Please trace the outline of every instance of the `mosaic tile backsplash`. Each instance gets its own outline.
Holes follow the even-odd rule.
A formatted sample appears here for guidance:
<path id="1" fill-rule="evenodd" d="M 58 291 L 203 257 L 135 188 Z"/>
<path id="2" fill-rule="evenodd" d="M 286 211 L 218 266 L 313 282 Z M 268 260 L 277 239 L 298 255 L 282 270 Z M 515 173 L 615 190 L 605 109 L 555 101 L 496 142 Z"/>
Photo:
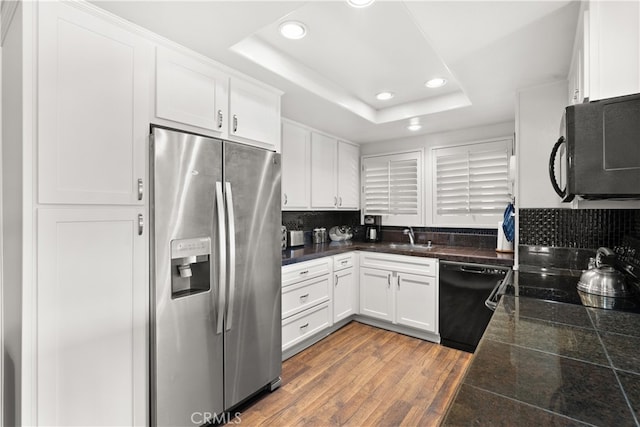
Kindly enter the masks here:
<path id="1" fill-rule="evenodd" d="M 585 248 L 596 249 L 602 246 L 611 248 L 622 243 L 622 239 L 626 235 L 640 236 L 640 210 L 636 209 L 519 209 L 519 245 L 544 246 L 570 248 Z"/>

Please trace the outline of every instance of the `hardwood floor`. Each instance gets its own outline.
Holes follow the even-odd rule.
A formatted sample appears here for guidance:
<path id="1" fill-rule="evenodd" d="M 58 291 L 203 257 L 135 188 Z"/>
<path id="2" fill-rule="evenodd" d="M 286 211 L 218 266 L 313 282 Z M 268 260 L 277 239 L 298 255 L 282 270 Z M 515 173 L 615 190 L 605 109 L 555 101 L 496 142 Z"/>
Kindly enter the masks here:
<path id="1" fill-rule="evenodd" d="M 352 322 L 320 342 L 284 362 L 281 388 L 270 394 L 265 394 L 241 411 L 241 424 L 247 426 L 329 426 L 336 425 L 359 426 L 434 426 L 440 422 L 450 400 L 470 361 L 471 354 L 355 322 Z"/>

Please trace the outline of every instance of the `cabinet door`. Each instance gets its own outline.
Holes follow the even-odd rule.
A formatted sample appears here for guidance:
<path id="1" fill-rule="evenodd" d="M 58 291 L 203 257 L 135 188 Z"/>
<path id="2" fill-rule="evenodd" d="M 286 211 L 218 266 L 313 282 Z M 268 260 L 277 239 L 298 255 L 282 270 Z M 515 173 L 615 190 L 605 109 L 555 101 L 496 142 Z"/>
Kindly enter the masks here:
<path id="1" fill-rule="evenodd" d="M 396 323 L 431 332 L 436 332 L 437 306 L 436 279 L 434 277 L 417 275 L 404 273 L 398 273 L 396 280 Z"/>
<path id="2" fill-rule="evenodd" d="M 391 285 L 392 275 L 390 271 L 365 268 L 360 268 L 360 314 L 388 321 L 393 321 L 393 306 Z"/>
<path id="3" fill-rule="evenodd" d="M 39 209 L 38 214 L 38 273 L 37 358 L 38 424 L 43 425 L 93 425 L 98 418 L 103 425 L 147 425 L 148 397 L 148 268 L 146 234 L 138 235 L 138 216 L 142 211 L 133 207 L 108 209 Z"/>
<path id="4" fill-rule="evenodd" d="M 247 81 L 236 78 L 231 78 L 229 86 L 230 124 L 229 138 L 241 142 L 253 144 L 280 152 L 281 146 L 280 140 L 281 136 L 280 95 Z"/>
<path id="5" fill-rule="evenodd" d="M 356 297 L 356 281 L 353 267 L 334 272 L 334 291 L 333 295 L 334 311 L 334 323 L 347 317 L 355 313 Z"/>
<path id="6" fill-rule="evenodd" d="M 311 136 L 311 208 L 336 208 L 338 203 L 336 183 L 336 175 L 337 140 L 314 132 Z"/>
<path id="7" fill-rule="evenodd" d="M 145 178 L 145 152 L 147 144 L 149 121 L 149 75 L 152 69 L 153 49 L 149 42 L 110 23 L 63 2 L 39 2 L 38 72 L 38 199 L 40 203 L 93 204 L 144 204 L 138 193 L 138 180 Z"/>
<path id="8" fill-rule="evenodd" d="M 156 56 L 156 117 L 198 127 L 218 133 L 220 137 L 225 137 L 227 130 L 228 78 L 225 74 L 211 66 L 195 59 L 164 48 L 158 47 Z"/>
<path id="9" fill-rule="evenodd" d="M 589 81 L 590 86 L 589 95 L 590 101 L 631 94 L 640 92 L 640 1 L 589 1 L 589 9 Z"/>
<path id="10" fill-rule="evenodd" d="M 292 124 L 284 122 L 282 127 L 282 210 L 309 209 L 310 203 L 310 131 Z"/>
<path id="11" fill-rule="evenodd" d="M 359 147 L 343 142 L 338 142 L 338 165 L 337 169 L 338 173 L 337 181 L 338 189 L 338 207 L 345 209 L 359 209 L 360 184 L 359 155 Z"/>

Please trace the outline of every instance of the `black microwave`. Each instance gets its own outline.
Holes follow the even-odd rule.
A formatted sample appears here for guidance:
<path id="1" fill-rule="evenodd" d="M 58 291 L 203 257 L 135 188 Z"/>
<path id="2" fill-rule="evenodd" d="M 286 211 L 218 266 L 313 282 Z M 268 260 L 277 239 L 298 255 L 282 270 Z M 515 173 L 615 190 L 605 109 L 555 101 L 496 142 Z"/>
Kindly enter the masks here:
<path id="1" fill-rule="evenodd" d="M 552 149 L 549 163 L 549 174 L 553 188 L 565 202 L 571 202 L 576 195 L 586 199 L 640 199 L 640 93 L 574 105 L 566 107 L 563 119 L 564 125 L 561 130 L 562 134 Z"/>

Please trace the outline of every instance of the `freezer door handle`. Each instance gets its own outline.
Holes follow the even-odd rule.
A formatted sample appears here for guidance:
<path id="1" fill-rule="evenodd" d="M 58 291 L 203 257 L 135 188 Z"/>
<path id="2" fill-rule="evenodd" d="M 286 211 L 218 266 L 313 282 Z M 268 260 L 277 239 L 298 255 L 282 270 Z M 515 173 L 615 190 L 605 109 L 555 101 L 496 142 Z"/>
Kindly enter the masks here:
<path id="1" fill-rule="evenodd" d="M 233 204 L 233 196 L 230 182 L 226 182 L 225 185 L 226 205 L 227 209 L 229 252 L 229 296 L 227 308 L 226 325 L 226 329 L 227 331 L 231 330 L 235 300 L 235 291 L 236 255 L 235 232 L 235 220 Z"/>
<path id="2" fill-rule="evenodd" d="M 219 244 L 218 248 L 219 266 L 219 278 L 218 282 L 219 284 L 217 310 L 217 317 L 216 334 L 221 334 L 223 331 L 223 324 L 225 307 L 226 293 L 226 234 L 225 221 L 224 198 L 223 190 L 221 182 L 216 182 L 216 199 L 218 222 Z"/>

